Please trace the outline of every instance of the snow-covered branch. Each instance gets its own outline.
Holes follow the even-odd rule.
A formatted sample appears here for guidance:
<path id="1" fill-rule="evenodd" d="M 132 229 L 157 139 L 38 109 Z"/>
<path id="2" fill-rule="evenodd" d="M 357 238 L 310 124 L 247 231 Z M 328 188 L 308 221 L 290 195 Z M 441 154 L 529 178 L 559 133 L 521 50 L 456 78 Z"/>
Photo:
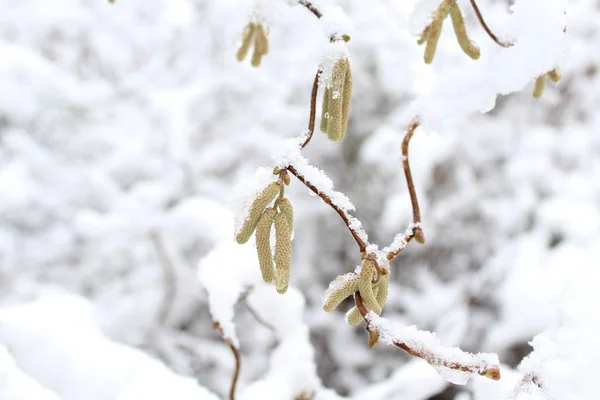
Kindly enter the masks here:
<path id="1" fill-rule="evenodd" d="M 433 333 L 420 330 L 414 326 L 405 327 L 401 326 L 396 326 L 386 319 L 381 317 L 375 313 L 367 310 L 363 303 L 361 295 L 357 292 L 354 296 L 356 305 L 365 320 L 367 329 L 370 333 L 370 345 L 373 346 L 379 339 L 383 340 L 386 344 L 395 346 L 405 351 L 409 354 L 423 359 L 436 369 L 440 375 L 449 381 L 456 384 L 464 384 L 473 375 L 480 375 L 495 380 L 500 379 L 499 361 L 497 355 L 484 353 L 474 354 L 468 353 L 456 348 L 449 348 L 441 345 Z"/>

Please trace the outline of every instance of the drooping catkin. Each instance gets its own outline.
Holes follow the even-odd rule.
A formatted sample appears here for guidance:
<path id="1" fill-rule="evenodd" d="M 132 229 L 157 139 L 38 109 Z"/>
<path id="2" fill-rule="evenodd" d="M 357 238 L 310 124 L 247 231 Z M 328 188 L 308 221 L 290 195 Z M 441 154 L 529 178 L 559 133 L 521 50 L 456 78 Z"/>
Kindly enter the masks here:
<path id="1" fill-rule="evenodd" d="M 245 59 L 253 39 L 257 25 L 251 21 L 244 29 L 242 43 L 236 55 L 237 61 L 241 62 Z"/>
<path id="2" fill-rule="evenodd" d="M 462 13 L 457 3 L 455 1 L 450 9 L 450 15 L 457 40 L 463 52 L 473 59 L 476 60 L 480 58 L 480 51 L 478 47 L 470 40 L 467 34 L 466 27 Z"/>
<path id="3" fill-rule="evenodd" d="M 346 323 L 350 326 L 356 326 L 360 324 L 363 320 L 363 318 L 359 310 L 356 306 L 354 306 L 346 313 L 345 318 Z"/>
<path id="4" fill-rule="evenodd" d="M 262 24 L 258 24 L 256 31 L 256 50 L 260 52 L 261 56 L 263 56 L 267 54 L 269 50 L 268 43 L 268 38 L 265 30 Z"/>
<path id="5" fill-rule="evenodd" d="M 329 101 L 331 93 L 331 92 L 330 88 L 325 88 L 324 91 L 323 97 L 321 117 L 320 124 L 320 129 L 323 133 L 327 133 L 328 129 L 329 117 L 330 119 L 329 110 Z"/>
<path id="6" fill-rule="evenodd" d="M 547 73 L 542 75 L 538 76 L 535 82 L 533 94 L 533 97 L 537 99 L 540 98 L 543 93 L 546 83 L 546 77 Z"/>
<path id="7" fill-rule="evenodd" d="M 275 232 L 275 237 L 276 239 L 274 256 L 276 268 L 275 273 L 275 284 L 276 288 L 279 293 L 285 293 L 288 287 L 290 276 L 292 250 L 291 237 L 291 231 L 286 218 L 282 213 L 277 213 L 274 218 Z"/>
<path id="8" fill-rule="evenodd" d="M 286 217 L 286 220 L 290 229 L 290 232 L 293 232 L 294 226 L 294 214 L 293 207 L 291 203 L 288 198 L 284 198 L 279 201 L 279 209 L 282 214 Z"/>
<path id="9" fill-rule="evenodd" d="M 248 215 L 243 223 L 241 228 L 236 236 L 236 241 L 240 244 L 246 243 L 252 235 L 261 216 L 266 207 L 273 201 L 280 191 L 280 186 L 277 182 L 273 182 L 266 187 L 255 199 L 250 207 Z"/>
<path id="10" fill-rule="evenodd" d="M 275 208 L 267 208 L 261 216 L 257 224 L 256 231 L 256 246 L 258 258 L 263 280 L 267 283 L 273 282 L 275 273 L 270 241 L 271 230 L 276 212 Z"/>
<path id="11" fill-rule="evenodd" d="M 358 285 L 359 275 L 354 275 L 350 277 L 346 275 L 340 275 L 329 285 L 334 287 L 331 291 L 329 288 L 326 292 L 326 296 L 323 301 L 322 307 L 327 312 L 331 312 L 344 300 L 358 290 Z"/>
<path id="12" fill-rule="evenodd" d="M 344 80 L 344 86 L 342 102 L 342 112 L 343 118 L 342 135 L 340 139 L 341 141 L 345 136 L 347 130 L 349 118 L 351 101 L 352 97 L 352 73 L 350 65 L 348 60 L 345 60 L 348 64 Z"/>
<path id="13" fill-rule="evenodd" d="M 388 294 L 389 274 L 382 274 L 376 287 L 376 299 L 382 310 L 387 300 Z"/>
<path id="14" fill-rule="evenodd" d="M 373 278 L 377 272 L 373 260 L 365 259 L 362 264 L 358 283 L 358 287 L 363 303 L 368 310 L 373 311 L 380 315 L 382 310 L 380 305 L 376 298 L 373 288 Z"/>
<path id="15" fill-rule="evenodd" d="M 347 121 L 348 115 L 344 113 L 344 93 L 347 73 L 350 68 L 349 62 L 347 58 L 343 58 L 336 61 L 333 68 L 328 106 L 328 112 L 329 116 L 327 130 L 328 138 L 333 141 L 339 141 L 343 139 L 345 135 L 344 127 L 347 126 Z M 349 99 L 345 101 L 349 107 Z"/>
<path id="16" fill-rule="evenodd" d="M 251 66 L 256 67 L 260 66 L 261 61 L 262 57 L 262 54 L 259 49 L 259 42 L 258 35 L 255 35 L 255 40 L 254 51 L 251 60 Z"/>
<path id="17" fill-rule="evenodd" d="M 432 23 L 428 27 L 427 41 L 424 56 L 424 62 L 430 65 L 433 61 L 442 29 L 444 20 L 450 11 L 451 6 L 454 4 L 454 0 L 444 0 L 440 5 L 434 14 Z"/>

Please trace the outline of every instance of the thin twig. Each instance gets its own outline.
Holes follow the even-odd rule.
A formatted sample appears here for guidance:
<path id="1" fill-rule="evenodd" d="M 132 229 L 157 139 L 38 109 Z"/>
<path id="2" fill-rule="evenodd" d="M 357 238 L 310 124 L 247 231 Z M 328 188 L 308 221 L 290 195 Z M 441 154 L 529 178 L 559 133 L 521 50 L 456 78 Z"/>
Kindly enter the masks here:
<path id="1" fill-rule="evenodd" d="M 497 37 L 491 30 L 486 23 L 475 0 L 469 0 L 473 8 L 480 23 L 485 31 L 492 40 L 499 45 L 503 47 L 510 47 L 513 45 L 512 43 L 504 42 L 497 38 Z"/>
<path id="2" fill-rule="evenodd" d="M 418 201 L 410 167 L 408 156 L 409 145 L 414 133 L 416 129 L 419 125 L 419 121 L 413 121 L 410 125 L 404 138 L 402 144 L 402 149 L 403 167 L 411 201 L 413 216 L 413 223 L 417 224 L 421 222 L 420 211 Z"/>
<path id="3" fill-rule="evenodd" d="M 322 13 L 309 1 L 305 0 L 299 0 L 298 3 L 304 6 L 312 13 L 318 18 L 320 18 L 322 17 Z"/>
<path id="4" fill-rule="evenodd" d="M 319 76 L 322 70 L 318 70 L 315 76 L 311 92 L 310 111 L 308 129 L 308 136 L 302 144 L 300 148 L 303 149 L 307 146 L 311 139 L 312 139 L 315 127 L 316 111 L 316 106 L 318 90 L 318 86 Z"/>
<path id="5" fill-rule="evenodd" d="M 457 362 L 451 362 L 440 357 L 432 351 L 424 347 L 414 348 L 404 342 L 393 340 L 392 344 L 413 356 L 420 358 L 424 360 L 433 366 L 440 366 L 465 372 L 474 373 L 496 380 L 500 380 L 500 371 L 497 366 L 473 363 L 471 364 L 465 364 Z M 377 329 L 372 327 L 367 317 L 368 311 L 362 301 L 361 294 L 357 291 L 354 295 L 355 303 L 365 321 L 367 330 L 369 331 L 371 341 L 371 333 L 377 332 Z"/>
<path id="6" fill-rule="evenodd" d="M 338 206 L 326 195 L 319 191 L 319 189 L 311 183 L 305 179 L 303 175 L 298 172 L 292 165 L 289 165 L 285 168 L 292 174 L 301 182 L 322 199 L 322 200 L 336 211 L 348 228 L 355 240 L 359 247 L 360 252 L 362 253 L 366 250 L 367 245 L 361 238 L 359 233 L 351 226 L 350 220 L 346 212 Z"/>
<path id="7" fill-rule="evenodd" d="M 420 243 L 424 243 L 425 238 L 421 226 L 420 228 L 421 219 L 420 210 L 409 162 L 409 145 L 416 129 L 420 123 L 416 120 L 409 125 L 401 146 L 403 167 L 412 207 L 413 219 L 410 229 L 403 237 L 403 241 L 407 244 L 414 238 Z M 406 246 L 405 244 L 404 246 L 400 246 L 387 254 L 387 259 L 390 260 L 394 259 Z"/>
<path id="8" fill-rule="evenodd" d="M 231 339 L 224 336 L 224 333 L 218 321 L 213 321 L 213 328 L 218 328 L 220 331 L 224 342 L 228 345 L 232 352 L 234 356 L 235 362 L 235 368 L 230 388 L 229 396 L 229 400 L 235 400 L 235 396 L 237 384 L 239 378 L 241 367 L 241 357 L 238 349 L 231 340 Z"/>
<path id="9" fill-rule="evenodd" d="M 159 325 L 164 326 L 166 323 L 174 302 L 177 289 L 175 268 L 161 235 L 157 231 L 152 231 L 150 236 L 155 248 L 155 250 L 162 266 L 163 272 L 164 292 L 163 299 L 157 318 Z"/>

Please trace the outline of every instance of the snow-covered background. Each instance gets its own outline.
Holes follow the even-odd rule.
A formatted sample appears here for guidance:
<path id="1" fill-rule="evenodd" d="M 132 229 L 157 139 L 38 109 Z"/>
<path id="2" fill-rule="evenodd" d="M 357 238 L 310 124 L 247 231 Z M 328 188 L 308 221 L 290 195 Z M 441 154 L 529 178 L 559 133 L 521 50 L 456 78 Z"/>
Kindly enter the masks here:
<path id="1" fill-rule="evenodd" d="M 227 398 L 235 361 L 219 330 L 212 329 L 213 313 L 221 313 L 221 328 L 240 349 L 242 365 L 238 396 L 245 399 L 405 399 L 412 400 L 597 399 L 596 366 L 600 328 L 600 87 L 600 10 L 595 0 L 477 0 L 487 22 L 501 38 L 518 39 L 509 50 L 499 47 L 485 35 L 467 1 L 460 0 L 470 35 L 481 48 L 482 58 L 474 62 L 461 52 L 447 21 L 433 65 L 423 65 L 423 48 L 415 43 L 427 9 L 435 8 L 440 0 L 318 1 L 323 7 L 338 5 L 344 10 L 321 22 L 292 0 L 115 0 L 0 0 L 0 399 L 102 400 Z M 284 296 L 261 282 L 253 246 L 233 243 L 235 202 L 241 188 L 250 185 L 257 167 L 273 168 L 281 140 L 298 136 L 307 128 L 310 92 L 316 69 L 329 49 L 326 34 L 338 21 L 349 32 L 354 90 L 348 133 L 342 144 L 329 142 L 319 131 L 302 154 L 331 177 L 336 189 L 349 196 L 372 242 L 386 245 L 411 222 L 411 208 L 401 167 L 400 144 L 406 124 L 417 112 L 424 119 L 411 144 L 411 163 L 422 210 L 426 245 L 411 244 L 391 265 L 390 295 L 383 315 L 392 322 L 434 331 L 443 345 L 499 354 L 503 378 L 497 382 L 478 377 L 463 386 L 449 384 L 424 362 L 382 343 L 369 351 L 364 327 L 349 328 L 343 320 L 349 301 L 330 314 L 321 309 L 321 298 L 330 281 L 360 263 L 355 244 L 337 215 L 295 179 L 285 193 L 296 209 L 291 288 Z M 258 69 L 234 59 L 244 27 L 257 14 L 270 26 L 270 51 Z M 556 86 L 549 84 L 540 100 L 532 99 L 534 77 L 553 68 L 558 61 L 564 79 Z"/>

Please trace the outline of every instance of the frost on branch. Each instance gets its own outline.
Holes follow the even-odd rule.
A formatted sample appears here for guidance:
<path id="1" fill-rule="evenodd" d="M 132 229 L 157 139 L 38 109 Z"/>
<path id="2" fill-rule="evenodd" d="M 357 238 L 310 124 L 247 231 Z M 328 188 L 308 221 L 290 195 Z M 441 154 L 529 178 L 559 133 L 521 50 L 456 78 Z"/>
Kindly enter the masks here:
<path id="1" fill-rule="evenodd" d="M 381 340 L 390 345 L 398 347 L 417 357 L 424 359 L 443 377 L 450 382 L 456 384 L 465 384 L 469 378 L 475 375 L 481 375 L 496 380 L 500 378 L 499 361 L 497 355 L 485 353 L 471 354 L 454 347 L 450 348 L 441 345 L 433 333 L 420 330 L 414 326 L 398 326 L 370 311 L 365 317 L 370 331 L 377 331 Z"/>

